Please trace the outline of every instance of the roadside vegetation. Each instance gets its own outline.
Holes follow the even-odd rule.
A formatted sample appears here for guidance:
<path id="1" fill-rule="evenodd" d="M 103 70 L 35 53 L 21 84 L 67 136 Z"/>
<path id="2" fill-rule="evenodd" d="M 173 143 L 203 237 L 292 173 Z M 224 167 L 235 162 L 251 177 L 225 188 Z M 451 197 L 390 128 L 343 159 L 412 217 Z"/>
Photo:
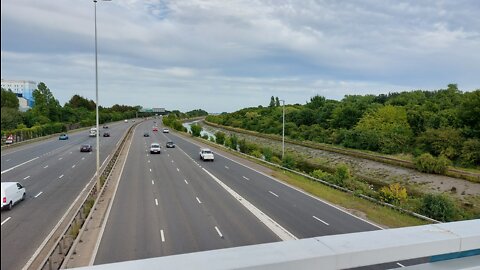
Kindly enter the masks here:
<path id="1" fill-rule="evenodd" d="M 93 125 L 96 123 L 95 116 L 95 101 L 87 99 L 78 95 L 74 95 L 68 102 L 61 106 L 50 90 L 42 81 L 33 92 L 34 106 L 25 112 L 19 111 L 19 103 L 15 93 L 10 90 L 1 89 L 1 135 L 3 139 L 5 135 L 13 134 L 16 140 L 21 141 L 56 133 L 65 132 L 69 130 Z M 116 104 L 109 108 L 99 106 L 99 122 L 102 123 L 117 121 L 135 117 L 137 112 L 142 107 L 138 106 L 133 107 L 129 106 Z"/>
<path id="2" fill-rule="evenodd" d="M 303 142 L 312 142 L 399 156 L 414 163 L 419 170 L 427 172 L 443 173 L 449 165 L 476 169 L 480 169 L 480 89 L 465 93 L 459 90 L 455 84 L 449 84 L 448 88 L 435 91 L 418 91 L 372 95 L 347 95 L 340 101 L 328 100 L 321 96 L 314 96 L 305 105 L 297 104 L 285 106 L 285 134 L 288 139 Z M 207 116 L 206 121 L 224 126 L 244 129 L 261 133 L 282 136 L 282 107 L 273 96 L 268 107 L 261 106 L 243 109 L 236 112 Z M 423 156 L 428 153 L 432 158 Z M 434 160 L 426 163 L 426 159 Z"/>

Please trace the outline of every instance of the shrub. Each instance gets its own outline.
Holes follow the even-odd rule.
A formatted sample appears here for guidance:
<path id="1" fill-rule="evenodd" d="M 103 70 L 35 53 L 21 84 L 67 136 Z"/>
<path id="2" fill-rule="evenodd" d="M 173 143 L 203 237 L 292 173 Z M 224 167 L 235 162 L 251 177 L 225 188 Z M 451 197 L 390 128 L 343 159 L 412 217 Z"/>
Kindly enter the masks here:
<path id="1" fill-rule="evenodd" d="M 332 175 L 326 172 L 319 169 L 317 169 L 310 173 L 311 176 L 325 181 L 331 181 L 332 179 Z"/>
<path id="2" fill-rule="evenodd" d="M 248 151 L 247 147 L 247 143 L 245 139 L 243 139 L 238 142 L 240 152 L 245 153 L 249 152 Z"/>
<path id="3" fill-rule="evenodd" d="M 268 161 L 272 161 L 273 153 L 272 149 L 268 147 L 264 147 L 262 150 L 263 155 L 265 160 Z"/>
<path id="4" fill-rule="evenodd" d="M 271 162 L 281 165 L 279 164 L 282 164 L 282 160 L 276 156 L 272 156 L 271 158 Z"/>
<path id="5" fill-rule="evenodd" d="M 219 131 L 215 133 L 215 138 L 216 138 L 215 140 L 217 144 L 224 145 L 225 141 L 225 133 Z"/>
<path id="6" fill-rule="evenodd" d="M 215 143 L 215 138 L 211 136 L 209 136 L 208 140 L 209 138 L 209 142 L 210 141 Z"/>
<path id="7" fill-rule="evenodd" d="M 379 192 L 380 199 L 386 203 L 395 204 L 397 205 L 404 202 L 407 198 L 407 192 L 405 187 L 403 187 L 398 183 L 393 183 L 388 186 L 382 187 Z"/>
<path id="8" fill-rule="evenodd" d="M 424 153 L 414 160 L 415 166 L 419 171 L 429 173 L 434 173 L 441 174 L 446 172 L 450 163 L 450 160 L 444 156 L 443 155 L 437 158 L 433 157 L 432 155 L 428 153 Z"/>
<path id="9" fill-rule="evenodd" d="M 206 140 L 210 139 L 208 138 L 210 137 L 206 134 L 205 134 L 200 137 Z"/>
<path id="10" fill-rule="evenodd" d="M 345 164 L 341 164 L 337 166 L 334 177 L 333 179 L 335 184 L 341 186 L 345 186 L 347 179 L 348 181 L 351 177 L 351 175 L 349 167 Z"/>
<path id="11" fill-rule="evenodd" d="M 235 134 L 231 134 L 230 137 L 230 148 L 236 151 L 237 151 L 238 145 L 238 138 Z"/>
<path id="12" fill-rule="evenodd" d="M 257 158 L 261 158 L 262 157 L 262 153 L 258 150 L 255 150 L 251 152 L 251 155 Z"/>
<path id="13" fill-rule="evenodd" d="M 421 207 L 419 210 L 420 212 L 429 217 L 437 220 L 445 222 L 454 220 L 458 210 L 454 204 L 449 198 L 442 194 L 427 194 L 422 200 Z"/>
<path id="14" fill-rule="evenodd" d="M 282 166 L 290 169 L 294 169 L 296 165 L 296 161 L 294 157 L 293 156 L 289 154 L 285 154 L 285 155 L 282 162 Z"/>
<path id="15" fill-rule="evenodd" d="M 202 127 L 200 125 L 196 124 L 192 125 L 191 124 L 191 128 L 192 136 L 197 137 L 199 137 L 201 133 L 202 129 Z"/>

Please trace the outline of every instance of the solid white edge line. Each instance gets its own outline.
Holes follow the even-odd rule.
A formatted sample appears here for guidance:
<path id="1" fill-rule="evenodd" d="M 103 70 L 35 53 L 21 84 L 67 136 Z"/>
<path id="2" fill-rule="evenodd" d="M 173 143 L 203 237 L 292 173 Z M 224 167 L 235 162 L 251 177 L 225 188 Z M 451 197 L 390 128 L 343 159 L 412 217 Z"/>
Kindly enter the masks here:
<path id="1" fill-rule="evenodd" d="M 162 230 L 160 230 L 161 236 L 161 241 L 164 242 L 165 242 L 164 231 Z"/>
<path id="2" fill-rule="evenodd" d="M 196 197 L 196 199 L 200 205 L 202 203 L 198 197 Z"/>
<path id="3" fill-rule="evenodd" d="M 156 206 L 158 206 L 158 200 L 156 198 L 155 201 Z"/>
<path id="4" fill-rule="evenodd" d="M 35 196 L 33 197 L 35 198 L 39 197 L 43 192 L 42 190 L 41 192 L 40 192 Z"/>
<path id="5" fill-rule="evenodd" d="M 110 156 L 109 154 L 104 161 L 102 163 L 100 167 L 103 167 L 105 163 L 108 159 Z"/>
<path id="6" fill-rule="evenodd" d="M 7 217 L 2 223 L 1 221 L 1 226 L 2 226 L 8 221 L 12 218 L 11 217 Z"/>
<path id="7" fill-rule="evenodd" d="M 312 216 L 313 218 L 319 221 L 328 226 L 330 225 L 326 222 L 315 216 Z"/>
<path id="8" fill-rule="evenodd" d="M 275 178 L 257 170 L 232 159 L 225 156 L 217 152 L 217 155 L 229 160 L 242 166 L 258 173 L 283 185 L 290 188 L 295 190 L 316 200 L 332 207 L 346 214 L 355 218 L 371 225 L 379 229 L 384 229 L 384 228 L 374 223 L 352 214 L 345 210 L 327 201 L 317 197 L 289 184 Z M 200 146 L 198 144 L 191 142 L 189 142 L 198 146 Z M 262 164 L 259 165 L 263 166 Z"/>
<path id="9" fill-rule="evenodd" d="M 95 260 L 100 245 L 102 240 L 108 218 L 114 201 L 116 197 L 116 193 L 121 179 L 123 174 L 124 167 L 128 158 L 130 152 L 129 152 L 133 139 L 132 139 L 129 145 L 127 151 L 127 155 L 122 165 L 120 175 L 115 187 L 114 196 L 113 194 L 113 199 L 111 200 L 104 218 L 103 222 L 97 241 L 93 250 L 91 259 L 88 266 L 92 266 Z M 135 136 L 136 128 L 139 126 L 136 126 L 133 132 L 132 137 L 133 138 Z"/>
<path id="10" fill-rule="evenodd" d="M 39 158 L 39 156 L 38 156 L 34 158 L 24 162 L 15 166 L 5 170 L 0 173 L 1 174 L 3 174 L 14 169 L 23 165 Z"/>
<path id="11" fill-rule="evenodd" d="M 271 191 L 269 191 L 269 193 L 276 197 L 280 197 L 278 195 Z"/>
<path id="12" fill-rule="evenodd" d="M 216 225 L 215 228 L 215 229 L 220 237 L 223 238 L 223 236 L 221 232 L 220 231 Z"/>

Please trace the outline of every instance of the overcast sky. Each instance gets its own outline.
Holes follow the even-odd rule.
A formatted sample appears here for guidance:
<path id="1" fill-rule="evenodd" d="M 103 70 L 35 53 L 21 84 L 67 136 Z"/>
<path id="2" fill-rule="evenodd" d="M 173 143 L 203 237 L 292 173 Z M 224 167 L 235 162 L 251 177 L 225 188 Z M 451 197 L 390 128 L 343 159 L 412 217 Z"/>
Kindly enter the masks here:
<path id="1" fill-rule="evenodd" d="M 147 108 L 162 107 L 184 111 L 199 108 L 212 112 L 232 111 L 249 106 L 268 105 L 270 96 L 277 96 L 290 104 L 304 103 L 316 94 L 339 100 L 346 94 L 375 94 L 418 89 L 430 90 L 444 88 L 450 83 L 457 83 L 461 90 L 468 91 L 480 88 L 480 0 L 367 1 L 306 1 L 298 0 L 286 1 L 274 0 L 268 1 L 188 0 L 156 1 L 114 0 L 110 2 L 98 1 L 97 6 L 99 80 L 100 105 L 109 106 L 116 104 L 140 105 Z M 95 98 L 94 42 L 94 5 L 92 0 L 1 0 L 1 79 L 14 79 L 43 81 L 51 90 L 62 105 L 76 93 L 91 99 Z"/>

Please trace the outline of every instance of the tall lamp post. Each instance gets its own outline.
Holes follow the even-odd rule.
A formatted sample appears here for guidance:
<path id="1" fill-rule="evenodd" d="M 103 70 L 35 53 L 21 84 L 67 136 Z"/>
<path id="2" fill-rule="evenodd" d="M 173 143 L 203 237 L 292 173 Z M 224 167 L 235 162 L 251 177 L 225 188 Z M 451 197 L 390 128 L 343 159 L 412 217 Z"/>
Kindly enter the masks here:
<path id="1" fill-rule="evenodd" d="M 95 28 L 95 76 L 96 98 L 96 130 L 97 128 L 96 137 L 96 178 L 97 192 L 99 192 L 101 187 L 100 177 L 99 173 L 100 163 L 100 152 L 99 133 L 100 135 L 99 128 L 99 113 L 98 90 L 98 69 L 97 58 L 98 60 L 97 53 L 97 23 L 96 8 L 97 0 L 93 0 L 94 4 L 94 8 Z M 104 1 L 112 1 L 110 0 L 101 0 Z"/>
<path id="2" fill-rule="evenodd" d="M 281 101 L 283 105 L 282 122 L 282 160 L 284 159 L 285 145 L 285 113 L 285 100 L 278 100 Z"/>

